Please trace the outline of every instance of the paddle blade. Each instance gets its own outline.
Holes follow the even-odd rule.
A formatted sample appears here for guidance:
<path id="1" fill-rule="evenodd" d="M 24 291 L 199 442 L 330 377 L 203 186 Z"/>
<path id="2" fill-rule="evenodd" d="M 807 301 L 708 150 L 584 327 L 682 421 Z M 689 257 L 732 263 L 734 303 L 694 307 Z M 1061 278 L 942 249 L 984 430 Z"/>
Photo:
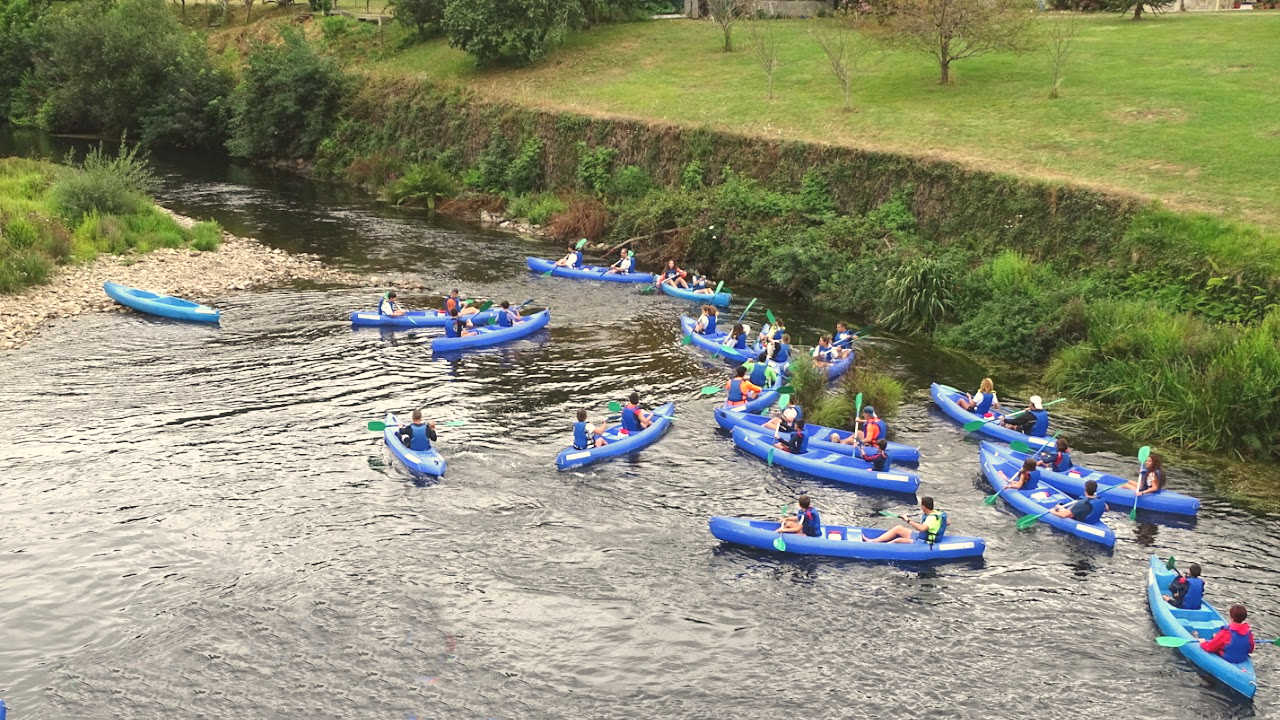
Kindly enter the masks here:
<path id="1" fill-rule="evenodd" d="M 999 494 L 997 493 L 984 497 L 984 505 L 992 506 L 996 504 L 998 499 Z"/>
<path id="2" fill-rule="evenodd" d="M 575 250 L 581 250 L 588 242 L 587 238 L 581 238 L 575 246 Z"/>
<path id="3" fill-rule="evenodd" d="M 768 452 L 766 459 L 767 465 L 771 467 L 773 464 L 773 460 L 775 449 L 771 447 Z"/>
<path id="4" fill-rule="evenodd" d="M 989 421 L 976 420 L 965 423 L 963 426 L 964 431 L 971 432 L 983 427 Z"/>
<path id="5" fill-rule="evenodd" d="M 786 551 L 786 544 L 781 535 L 778 535 L 773 542 L 773 547 L 779 551 Z"/>
<path id="6" fill-rule="evenodd" d="M 790 384 L 785 384 L 778 389 L 778 393 L 787 395 L 794 394 L 794 387 Z"/>
<path id="7" fill-rule="evenodd" d="M 889 510 L 880 510 L 879 514 L 883 516 L 896 518 L 899 517 L 899 514 Z"/>
<path id="8" fill-rule="evenodd" d="M 692 342 L 692 338 L 691 334 L 687 334 L 682 337 L 681 342 L 682 345 L 690 345 Z"/>
<path id="9" fill-rule="evenodd" d="M 1171 555 L 1166 562 L 1165 565 L 1166 568 L 1172 571 L 1176 571 L 1175 557 Z"/>
<path id="10" fill-rule="evenodd" d="M 386 429 L 385 423 L 380 421 L 370 421 L 367 426 L 368 430 L 373 431 L 382 431 Z"/>
<path id="11" fill-rule="evenodd" d="M 723 280 L 718 283 L 713 292 L 713 294 L 718 294 L 721 290 L 723 288 L 724 282 Z"/>
<path id="12" fill-rule="evenodd" d="M 517 306 L 516 305 L 516 309 L 522 308 L 534 302 L 535 298 L 531 298 L 524 301 Z"/>
<path id="13" fill-rule="evenodd" d="M 622 406 L 620 402 L 616 401 L 611 401 L 606 405 L 607 409 L 611 412 L 619 412 L 622 410 Z"/>
<path id="14" fill-rule="evenodd" d="M 549 277 L 553 274 L 555 267 L 552 267 L 552 268 L 540 274 L 544 277 Z"/>
<path id="15" fill-rule="evenodd" d="M 766 309 L 765 314 L 768 321 L 771 325 L 775 324 L 776 320 L 770 309 Z"/>
<path id="16" fill-rule="evenodd" d="M 863 392 L 858 392 L 855 397 L 855 417 L 859 415 L 861 412 L 863 401 Z"/>
<path id="17" fill-rule="evenodd" d="M 1160 636 L 1156 638 L 1156 643 L 1162 647 L 1177 648 L 1194 641 L 1192 639 L 1169 636 Z"/>
<path id="18" fill-rule="evenodd" d="M 1131 521 L 1137 521 L 1137 513 L 1136 500 L 1135 505 L 1130 511 L 1128 515 Z"/>
<path id="19" fill-rule="evenodd" d="M 1023 441 L 1019 440 L 1016 440 L 1010 443 L 1010 447 L 1017 452 L 1031 454 L 1033 450 L 1030 445 Z"/>
<path id="20" fill-rule="evenodd" d="M 643 287 L 640 291 L 641 294 L 652 294 L 655 289 L 655 285 L 650 285 Z"/>
<path id="21" fill-rule="evenodd" d="M 706 386 L 701 389 L 701 394 L 705 396 L 713 395 L 719 392 L 722 388 L 719 386 Z"/>
<path id="22" fill-rule="evenodd" d="M 790 400 L 790 394 L 781 394 L 778 399 L 777 407 L 784 408 L 789 404 Z"/>
<path id="23" fill-rule="evenodd" d="M 459 420 L 451 420 L 453 421 L 448 421 L 442 424 L 445 427 L 457 427 L 466 425 L 465 421 Z"/>
<path id="24" fill-rule="evenodd" d="M 1138 452 L 1138 460 L 1140 465 L 1145 465 L 1151 453 L 1151 448 L 1148 446 L 1142 446 Z"/>
<path id="25" fill-rule="evenodd" d="M 1016 524 L 1016 528 L 1020 530 L 1028 528 L 1036 524 L 1042 514 L 1028 514 L 1019 518 Z"/>

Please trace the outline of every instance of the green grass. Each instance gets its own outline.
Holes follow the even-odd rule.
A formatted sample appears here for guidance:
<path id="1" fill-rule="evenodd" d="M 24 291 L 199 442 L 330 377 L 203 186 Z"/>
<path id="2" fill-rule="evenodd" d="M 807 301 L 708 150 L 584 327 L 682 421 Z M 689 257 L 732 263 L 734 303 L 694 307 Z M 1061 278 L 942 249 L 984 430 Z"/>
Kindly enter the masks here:
<path id="1" fill-rule="evenodd" d="M 1048 53 L 996 54 L 964 60 L 953 66 L 954 84 L 938 86 L 936 63 L 922 54 L 886 48 L 855 83 L 852 114 L 840 111 L 840 92 L 817 45 L 806 32 L 812 20 L 773 21 L 783 39 L 773 101 L 765 99 L 765 79 L 748 48 L 746 30 L 735 30 L 739 51 L 720 53 L 717 26 L 707 21 L 660 21 L 607 25 L 571 35 L 566 45 L 532 68 L 480 71 L 467 56 L 438 39 L 358 66 L 379 74 L 416 76 L 473 89 L 483 95 L 522 104 L 600 115 L 614 115 L 938 157 L 980 168 L 1076 183 L 1160 199 L 1172 208 L 1199 210 L 1280 229 L 1280 23 L 1280 12 L 1168 14 L 1136 23 L 1110 13 L 1084 17 L 1058 100 L 1047 99 L 1050 80 Z M 1063 21 L 1050 14 L 1040 24 Z"/>

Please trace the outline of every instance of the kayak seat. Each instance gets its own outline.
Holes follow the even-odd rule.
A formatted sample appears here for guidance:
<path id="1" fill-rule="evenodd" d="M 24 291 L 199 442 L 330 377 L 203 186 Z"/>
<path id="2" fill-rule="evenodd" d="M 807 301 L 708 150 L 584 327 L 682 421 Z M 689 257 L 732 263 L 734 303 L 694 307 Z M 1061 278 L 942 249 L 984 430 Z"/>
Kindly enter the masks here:
<path id="1" fill-rule="evenodd" d="M 840 541 L 845 539 L 845 534 L 844 530 L 836 528 L 828 528 L 826 531 L 826 539 L 833 541 Z"/>
<path id="2" fill-rule="evenodd" d="M 1208 639 L 1207 633 L 1215 633 L 1224 626 L 1222 622 L 1215 620 L 1209 621 L 1183 621 L 1182 624 L 1190 631 L 1197 631 L 1202 637 L 1202 639 Z"/>

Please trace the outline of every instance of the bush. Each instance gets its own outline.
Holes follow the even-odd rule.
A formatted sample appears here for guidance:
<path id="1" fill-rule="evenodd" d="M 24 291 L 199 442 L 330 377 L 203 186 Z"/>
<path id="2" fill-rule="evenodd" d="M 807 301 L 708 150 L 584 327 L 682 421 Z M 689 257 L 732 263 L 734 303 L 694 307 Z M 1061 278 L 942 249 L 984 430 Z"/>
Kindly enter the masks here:
<path id="1" fill-rule="evenodd" d="M 918 257 L 899 267 L 885 282 L 886 295 L 884 306 L 890 309 L 878 321 L 885 326 L 905 331 L 930 333 L 951 313 L 953 306 L 953 291 L 956 281 L 957 271 L 951 264 L 933 257 Z"/>
<path id="2" fill-rule="evenodd" d="M 35 247 L 40 240 L 39 230 L 26 218 L 17 217 L 5 222 L 0 229 L 0 237 L 7 243 L 10 248 L 17 250 L 23 250 Z"/>
<path id="3" fill-rule="evenodd" d="M 261 159 L 276 158 L 288 159 L 311 157 L 319 144 L 331 131 L 350 82 L 333 59 L 319 56 L 294 29 L 283 31 L 281 44 L 258 43 L 247 57 L 242 80 L 234 92 L 231 135 L 226 147 L 235 156 Z"/>
<path id="4" fill-rule="evenodd" d="M 634 165 L 628 165 L 619 169 L 615 175 L 611 184 L 612 194 L 623 199 L 633 199 L 645 196 L 653 187 L 653 183 L 646 171 Z"/>
<path id="5" fill-rule="evenodd" d="M 512 164 L 513 155 L 510 143 L 503 134 L 495 132 L 478 158 L 476 166 L 464 174 L 463 179 L 464 184 L 474 189 L 494 193 L 501 192 L 506 183 L 508 167 Z"/>
<path id="6" fill-rule="evenodd" d="M 518 152 L 511 161 L 505 174 L 505 188 L 513 193 L 522 194 L 532 192 L 541 188 L 543 184 L 543 142 L 536 137 L 530 137 L 523 142 Z"/>
<path id="7" fill-rule="evenodd" d="M 702 164 L 696 160 L 691 160 L 683 166 L 680 176 L 680 188 L 687 192 L 701 189 L 704 185 L 704 170 Z"/>
<path id="8" fill-rule="evenodd" d="M 435 163 L 412 164 L 405 173 L 390 183 L 383 191 L 384 200 L 398 205 L 418 203 L 434 208 L 437 197 L 453 195 L 457 190 L 456 181 L 450 173 Z"/>
<path id="9" fill-rule="evenodd" d="M 445 4 L 444 0 L 394 0 L 392 7 L 393 16 L 398 23 L 415 30 L 418 39 L 426 39 L 442 31 Z"/>
<path id="10" fill-rule="evenodd" d="M 52 262 L 38 250 L 27 249 L 16 253 L 9 254 L 0 261 L 0 293 L 11 293 L 16 292 L 28 286 L 45 283 L 52 270 Z"/>
<path id="11" fill-rule="evenodd" d="M 42 14 L 47 11 L 49 4 L 40 0 L 0 0 L 0 118 L 7 118 L 10 114 L 9 100 L 13 92 L 20 84 L 24 75 L 32 68 L 39 43 L 39 21 Z"/>
<path id="12" fill-rule="evenodd" d="M 566 208 L 565 203 L 552 193 L 539 193 L 510 197 L 507 206 L 507 215 L 514 217 L 521 217 L 536 225 L 545 225 L 553 215 L 563 212 Z"/>
<path id="13" fill-rule="evenodd" d="M 573 10 L 572 4 L 553 0 L 446 0 L 443 16 L 443 27 L 451 46 L 461 49 L 476 58 L 477 63 L 483 66 L 497 63 L 514 64 L 525 64 L 541 58 L 548 50 L 561 42 L 566 33 Z"/>
<path id="14" fill-rule="evenodd" d="M 579 160 L 576 170 L 576 176 L 580 187 L 599 196 L 603 196 L 609 188 L 612 175 L 612 165 L 617 153 L 615 149 L 605 146 L 591 148 L 580 141 L 577 145 Z"/>
<path id="15" fill-rule="evenodd" d="M 552 216 L 548 229 L 549 234 L 556 239 L 565 240 L 581 238 L 597 239 L 603 236 L 609 220 L 609 214 L 606 208 L 595 198 L 588 196 L 579 196 L 571 199 L 566 209 Z"/>
<path id="16" fill-rule="evenodd" d="M 122 146 L 114 157 L 108 156 L 100 146 L 88 152 L 80 166 L 79 172 L 67 173 L 50 188 L 50 196 L 57 211 L 73 225 L 79 223 L 84 216 L 91 213 L 112 214 L 127 214 L 137 212 L 150 204 L 148 194 L 154 190 L 159 182 L 150 169 L 147 156 L 135 147 Z"/>
<path id="17" fill-rule="evenodd" d="M 192 238 L 191 247 L 199 251 L 214 251 L 219 248 L 222 238 L 222 228 L 216 221 L 207 221 L 194 224 L 190 230 Z"/>

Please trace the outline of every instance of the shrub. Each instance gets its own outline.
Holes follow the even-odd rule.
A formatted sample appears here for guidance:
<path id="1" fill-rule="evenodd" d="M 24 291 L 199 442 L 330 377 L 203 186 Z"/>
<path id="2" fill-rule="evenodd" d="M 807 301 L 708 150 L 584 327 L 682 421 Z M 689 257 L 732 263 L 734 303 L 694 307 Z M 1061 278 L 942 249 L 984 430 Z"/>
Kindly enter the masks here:
<path id="1" fill-rule="evenodd" d="M 891 309 L 880 318 L 880 323 L 889 327 L 910 332 L 922 331 L 929 334 L 951 313 L 953 302 L 952 298 L 957 272 L 950 264 L 933 257 L 918 257 L 899 267 L 885 282 L 886 295 L 884 307 Z"/>
<path id="2" fill-rule="evenodd" d="M 605 146 L 591 148 L 580 141 L 577 145 L 579 160 L 576 170 L 577 181 L 582 188 L 599 196 L 603 196 L 609 188 L 612 175 L 612 165 L 617 153 L 615 149 Z"/>
<path id="3" fill-rule="evenodd" d="M 13 293 L 31 285 L 40 284 L 46 281 L 52 270 L 52 263 L 44 254 L 34 249 L 26 249 L 15 253 L 9 254 L 0 261 L 0 293 Z"/>
<path id="4" fill-rule="evenodd" d="M 222 238 L 222 228 L 216 221 L 207 221 L 194 224 L 190 230 L 192 239 L 191 247 L 199 251 L 214 251 L 219 248 Z"/>
<path id="5" fill-rule="evenodd" d="M 452 195 L 458 190 L 453 175 L 437 164 L 432 162 L 411 165 L 404 174 L 390 183 L 383 191 L 383 198 L 389 202 L 400 205 L 414 203 L 420 203 L 433 208 L 437 197 Z"/>
<path id="6" fill-rule="evenodd" d="M 616 173 L 611 184 L 612 195 L 626 199 L 633 199 L 643 197 L 652 189 L 653 183 L 646 171 L 636 165 L 628 165 L 619 169 Z"/>
<path id="7" fill-rule="evenodd" d="M 24 250 L 34 247 L 40 240 L 40 234 L 36 227 L 26 218 L 16 217 L 5 222 L 0 230 L 0 237 L 7 243 L 9 247 L 18 250 Z"/>
<path id="8" fill-rule="evenodd" d="M 158 181 L 150 169 L 147 156 L 135 147 L 122 146 L 114 157 L 107 155 L 101 145 L 88 152 L 80 166 L 79 171 L 67 173 L 51 187 L 50 196 L 59 213 L 72 224 L 77 224 L 85 215 L 95 212 L 105 214 L 127 214 L 136 212 L 150 203 L 147 195 L 156 188 Z"/>
<path id="9" fill-rule="evenodd" d="M 566 209 L 552 216 L 548 229 L 549 234 L 556 239 L 563 240 L 582 238 L 597 239 L 603 236 L 609 220 L 609 212 L 596 198 L 588 196 L 578 196 L 571 199 Z"/>
<path id="10" fill-rule="evenodd" d="M 563 212 L 566 208 L 565 203 L 552 193 L 539 193 L 534 194 L 515 196 L 509 199 L 507 206 L 507 212 L 510 216 L 524 218 L 534 225 L 545 225 L 553 215 Z"/>
<path id="11" fill-rule="evenodd" d="M 506 183 L 508 167 L 512 164 L 513 156 L 510 143 L 504 135 L 494 132 L 485 148 L 477 159 L 477 166 L 463 174 L 463 182 L 469 187 L 488 192 L 500 192 Z"/>
<path id="12" fill-rule="evenodd" d="M 697 160 L 691 160 L 683 166 L 680 176 L 680 188 L 686 192 L 701 189 L 704 185 L 704 170 L 702 164 Z"/>
<path id="13" fill-rule="evenodd" d="M 442 28 L 445 5 L 444 0 L 394 0 L 392 7 L 393 16 L 397 22 L 414 30 L 419 39 L 425 39 L 439 33 Z"/>
<path id="14" fill-rule="evenodd" d="M 506 171 L 504 180 L 506 189 L 514 193 L 520 194 L 532 192 L 541 188 L 543 183 L 543 143 L 538 137 L 530 137 L 523 142 L 519 150 L 511 161 Z"/>
<path id="15" fill-rule="evenodd" d="M 567 30 L 573 9 L 572 4 L 553 0 L 446 0 L 443 16 L 443 27 L 451 46 L 459 48 L 476 58 L 477 63 L 483 66 L 497 63 L 524 64 L 538 59 L 562 40 Z"/>
<path id="16" fill-rule="evenodd" d="M 799 207 L 806 212 L 815 214 L 830 213 L 835 211 L 835 204 L 831 192 L 830 186 L 825 176 L 815 169 L 811 168 L 805 172 L 802 178 L 799 196 Z"/>

